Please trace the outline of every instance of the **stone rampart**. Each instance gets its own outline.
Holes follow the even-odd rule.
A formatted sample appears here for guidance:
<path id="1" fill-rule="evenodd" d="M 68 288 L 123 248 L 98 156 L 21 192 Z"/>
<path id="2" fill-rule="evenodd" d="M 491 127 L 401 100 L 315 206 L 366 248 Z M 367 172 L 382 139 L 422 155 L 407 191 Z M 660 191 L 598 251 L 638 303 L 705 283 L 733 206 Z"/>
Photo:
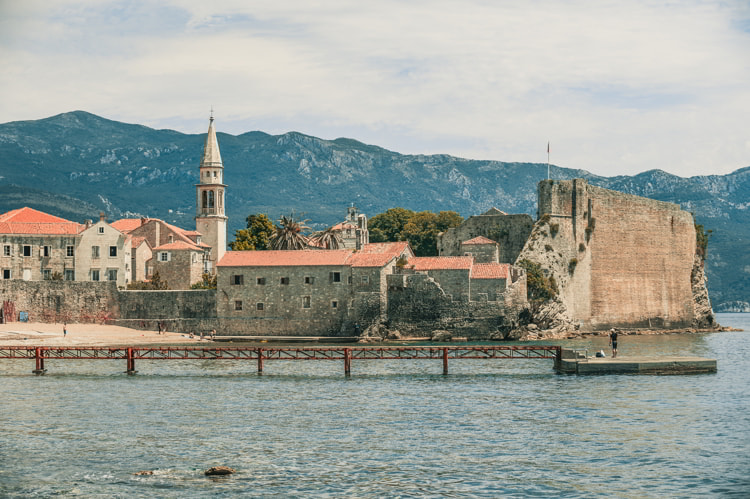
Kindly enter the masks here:
<path id="1" fill-rule="evenodd" d="M 459 227 L 449 229 L 439 235 L 437 240 L 438 254 L 442 256 L 462 256 L 461 243 L 476 238 L 480 235 L 497 242 L 499 246 L 499 263 L 514 263 L 518 255 L 524 246 L 529 236 L 534 222 L 531 216 L 524 214 L 507 215 L 499 213 L 493 214 L 487 214 L 468 217 Z"/>
<path id="2" fill-rule="evenodd" d="M 692 278 L 696 248 L 696 234 L 692 215 L 671 204 L 591 186 L 583 178 L 569 181 L 542 181 L 539 186 L 539 206 L 540 218 L 518 260 L 525 258 L 540 263 L 547 273 L 553 275 L 560 288 L 560 297 L 573 321 L 587 330 L 598 330 L 613 327 L 690 327 L 695 320 Z"/>

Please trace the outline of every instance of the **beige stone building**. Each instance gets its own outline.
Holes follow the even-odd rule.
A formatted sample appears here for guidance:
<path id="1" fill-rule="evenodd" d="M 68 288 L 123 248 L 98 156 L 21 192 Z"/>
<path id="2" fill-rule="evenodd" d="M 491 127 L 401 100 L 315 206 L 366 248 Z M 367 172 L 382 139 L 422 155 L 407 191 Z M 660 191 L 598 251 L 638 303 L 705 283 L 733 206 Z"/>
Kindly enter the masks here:
<path id="1" fill-rule="evenodd" d="M 83 224 L 73 222 L 29 208 L 25 207 L 0 215 L 0 237 L 2 278 L 6 280 L 19 279 L 31 281 L 59 279 L 69 281 L 115 281 L 120 288 L 130 282 L 131 248 L 130 238 L 109 224 L 102 214 L 97 224 L 89 221 Z"/>

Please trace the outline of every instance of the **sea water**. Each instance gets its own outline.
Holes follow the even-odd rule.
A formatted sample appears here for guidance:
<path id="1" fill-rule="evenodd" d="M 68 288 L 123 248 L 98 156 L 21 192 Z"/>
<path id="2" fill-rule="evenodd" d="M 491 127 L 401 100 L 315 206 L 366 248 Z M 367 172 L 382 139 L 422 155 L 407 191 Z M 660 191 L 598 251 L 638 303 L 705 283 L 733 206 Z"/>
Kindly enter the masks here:
<path id="1" fill-rule="evenodd" d="M 750 332 L 718 333 L 620 337 L 619 355 L 694 355 L 718 359 L 717 374 L 677 376 L 624 375 L 584 376 L 554 374 L 552 360 L 451 360 L 449 376 L 442 375 L 441 360 L 397 361 L 352 361 L 352 377 L 343 376 L 343 362 L 266 362 L 261 376 L 252 361 L 136 361 L 137 376 L 126 376 L 124 361 L 46 361 L 47 375 L 33 376 L 33 360 L 0 360 L 0 497 L 410 497 L 750 497 Z M 609 352 L 606 337 L 560 342 L 572 347 Z M 719 314 L 718 322 L 750 331 L 750 314 Z M 214 465 L 227 465 L 237 470 L 230 477 L 208 478 L 202 472 Z M 150 476 L 133 475 L 140 470 L 154 471 Z"/>

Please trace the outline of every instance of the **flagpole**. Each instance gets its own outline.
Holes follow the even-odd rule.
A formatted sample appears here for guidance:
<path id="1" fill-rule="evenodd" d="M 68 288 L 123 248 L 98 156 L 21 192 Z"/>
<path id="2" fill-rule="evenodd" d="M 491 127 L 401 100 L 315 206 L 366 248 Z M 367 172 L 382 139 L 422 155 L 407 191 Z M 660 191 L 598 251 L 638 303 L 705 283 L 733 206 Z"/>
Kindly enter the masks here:
<path id="1" fill-rule="evenodd" d="M 548 165 L 547 172 L 547 179 L 550 180 L 550 144 L 548 140 L 547 154 L 548 156 L 547 167 Z"/>

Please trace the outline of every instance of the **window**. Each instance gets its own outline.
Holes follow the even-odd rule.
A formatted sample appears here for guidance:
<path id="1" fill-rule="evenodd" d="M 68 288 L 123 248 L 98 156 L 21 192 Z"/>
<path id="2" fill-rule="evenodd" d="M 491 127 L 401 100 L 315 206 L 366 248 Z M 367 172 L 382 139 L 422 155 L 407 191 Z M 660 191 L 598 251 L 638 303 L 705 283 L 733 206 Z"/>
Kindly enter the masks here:
<path id="1" fill-rule="evenodd" d="M 336 301 L 332 301 L 331 304 L 331 308 L 336 309 L 338 305 L 338 302 Z"/>
<path id="2" fill-rule="evenodd" d="M 235 303 L 235 310 L 237 311 L 241 311 L 242 309 L 242 301 L 240 300 L 236 300 Z"/>
<path id="3" fill-rule="evenodd" d="M 9 245 L 4 245 L 3 248 L 3 256 L 11 256 L 11 246 Z"/>
<path id="4" fill-rule="evenodd" d="M 305 309 L 311 308 L 311 297 L 309 296 L 303 296 L 303 308 L 307 308 Z"/>
<path id="5" fill-rule="evenodd" d="M 92 259 L 96 259 L 100 258 L 100 247 L 98 246 L 92 246 Z"/>
<path id="6" fill-rule="evenodd" d="M 109 249 L 109 256 L 112 257 L 116 257 L 117 255 L 117 246 L 110 246 Z"/>
<path id="7" fill-rule="evenodd" d="M 97 268 L 97 270 L 93 270 L 92 268 L 91 273 L 91 280 L 94 281 L 99 281 L 100 279 L 100 272 Z"/>
<path id="8" fill-rule="evenodd" d="M 304 279 L 304 283 L 307 284 L 313 284 L 314 280 L 314 277 L 306 276 Z"/>
<path id="9" fill-rule="evenodd" d="M 12 278 L 12 274 L 10 269 L 3 269 L 3 279 L 10 279 Z"/>
<path id="10" fill-rule="evenodd" d="M 69 281 L 74 281 L 75 279 L 75 271 L 72 269 L 65 269 L 64 274 L 64 280 Z"/>
<path id="11" fill-rule="evenodd" d="M 43 280 L 51 280 L 51 278 L 52 274 L 51 269 L 43 269 L 42 273 L 43 275 Z"/>
<path id="12" fill-rule="evenodd" d="M 287 277 L 282 277 L 280 280 L 280 284 L 283 285 L 288 285 L 289 283 L 289 278 Z"/>
<path id="13" fill-rule="evenodd" d="M 341 276 L 340 272 L 330 272 L 330 282 L 341 282 Z"/>
<path id="14" fill-rule="evenodd" d="M 23 248 L 23 256 L 26 257 L 30 257 L 32 252 L 32 249 L 30 245 L 24 245 Z"/>
<path id="15" fill-rule="evenodd" d="M 264 309 L 264 303 L 260 303 L 260 302 L 256 304 L 256 310 L 261 311 L 265 310 Z"/>
<path id="16" fill-rule="evenodd" d="M 66 256 L 69 257 L 73 257 L 74 255 L 74 246 L 67 246 L 66 249 Z"/>
<path id="17" fill-rule="evenodd" d="M 43 257 L 50 257 L 51 251 L 51 250 L 50 246 L 44 246 L 42 250 L 42 253 Z"/>
<path id="18" fill-rule="evenodd" d="M 233 285 L 243 285 L 244 283 L 244 276 L 242 275 L 232 275 L 230 279 L 230 284 Z"/>
<path id="19" fill-rule="evenodd" d="M 266 279 L 263 277 L 258 277 L 256 280 L 257 285 L 265 285 L 266 283 Z"/>
<path id="20" fill-rule="evenodd" d="M 361 277 L 361 284 L 364 285 L 368 285 L 369 283 L 369 276 L 365 276 L 367 275 Z"/>
<path id="21" fill-rule="evenodd" d="M 159 261 L 163 262 L 167 262 L 170 261 L 170 252 L 160 252 L 159 255 Z"/>
<path id="22" fill-rule="evenodd" d="M 100 234 L 104 234 L 104 227 L 99 227 L 98 229 L 98 233 Z"/>
<path id="23" fill-rule="evenodd" d="M 117 279 L 117 269 L 110 269 L 106 272 L 108 272 L 108 280 L 111 281 L 116 281 Z"/>
<path id="24" fill-rule="evenodd" d="M 168 237 L 168 241 L 169 243 L 173 243 L 174 241 L 174 235 L 172 234 L 171 233 Z"/>

